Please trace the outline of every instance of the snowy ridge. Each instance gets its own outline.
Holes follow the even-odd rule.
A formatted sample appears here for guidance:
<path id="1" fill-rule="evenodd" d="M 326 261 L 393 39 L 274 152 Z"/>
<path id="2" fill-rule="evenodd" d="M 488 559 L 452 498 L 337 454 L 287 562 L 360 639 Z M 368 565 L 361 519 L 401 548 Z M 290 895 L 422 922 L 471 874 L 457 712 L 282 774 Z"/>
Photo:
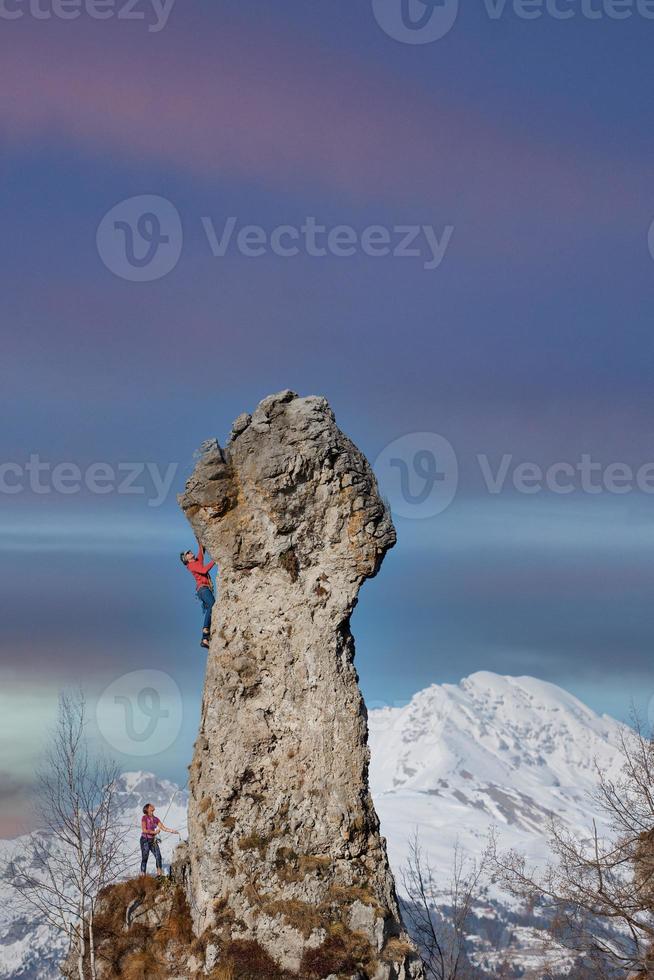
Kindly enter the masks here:
<path id="1" fill-rule="evenodd" d="M 601 834 L 609 831 L 591 797 L 598 782 L 597 767 L 616 776 L 620 766 L 619 747 L 623 726 L 609 716 L 598 716 L 575 697 L 552 684 L 529 677 L 507 677 L 479 671 L 455 685 L 433 685 L 415 695 L 407 707 L 376 710 L 370 714 L 371 786 L 395 875 L 408 859 L 410 837 L 417 832 L 422 849 L 429 857 L 443 901 L 446 905 L 456 843 L 466 855 L 481 856 L 492 829 L 502 850 L 514 848 L 526 854 L 531 863 L 542 866 L 548 859 L 547 829 L 553 815 L 578 837 L 589 836 L 594 816 Z M 505 956 L 524 976 L 542 976 L 535 966 L 542 955 L 542 932 L 533 924 L 523 922 L 518 903 L 491 885 L 475 909 L 477 937 L 471 959 L 493 974 Z M 563 973 L 570 965 L 569 957 L 562 953 L 555 967 Z"/>
<path id="2" fill-rule="evenodd" d="M 609 716 L 599 716 L 572 695 L 547 682 L 528 677 L 507 677 L 479 671 L 455 685 L 434 685 L 416 694 L 407 707 L 375 710 L 370 717 L 371 787 L 397 864 L 406 853 L 395 817 L 399 810 L 417 825 L 425 844 L 442 854 L 442 844 L 450 849 L 454 827 L 464 847 L 474 853 L 491 826 L 496 826 L 508 845 L 520 846 L 537 859 L 547 857 L 542 835 L 549 818 L 555 814 L 577 833 L 587 829 L 591 795 L 597 783 L 597 767 L 617 773 L 622 726 Z"/>
<path id="3" fill-rule="evenodd" d="M 453 775 L 465 768 L 490 782 L 503 783 L 517 768 L 530 773 L 530 784 L 555 787 L 578 784 L 580 774 L 594 776 L 593 758 L 599 753 L 599 763 L 611 760 L 619 737 L 620 725 L 608 716 L 599 717 L 575 697 L 552 684 L 529 677 L 507 677 L 479 671 L 456 685 L 434 685 L 415 695 L 407 707 L 383 709 L 371 713 L 372 781 L 374 790 L 384 792 L 401 788 L 434 792 L 446 774 Z"/>

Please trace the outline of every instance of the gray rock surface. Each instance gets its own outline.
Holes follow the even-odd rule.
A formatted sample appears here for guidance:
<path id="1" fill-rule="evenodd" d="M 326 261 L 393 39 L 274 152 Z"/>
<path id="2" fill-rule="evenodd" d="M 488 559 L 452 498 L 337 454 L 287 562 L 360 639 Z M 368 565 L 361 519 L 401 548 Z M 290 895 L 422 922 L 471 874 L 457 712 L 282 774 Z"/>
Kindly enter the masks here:
<path id="1" fill-rule="evenodd" d="M 363 581 L 377 574 L 386 551 L 395 544 L 395 531 L 367 459 L 338 428 L 326 399 L 283 392 L 264 399 L 253 414 L 238 416 L 226 449 L 208 441 L 179 501 L 196 534 L 218 565 L 217 593 L 199 733 L 190 770 L 189 839 L 185 880 L 196 932 L 209 941 L 212 962 L 234 941 L 256 942 L 289 974 L 311 977 L 358 975 L 399 980 L 422 977 L 422 966 L 402 927 L 393 880 L 368 784 L 367 715 L 358 685 L 349 620 Z"/>

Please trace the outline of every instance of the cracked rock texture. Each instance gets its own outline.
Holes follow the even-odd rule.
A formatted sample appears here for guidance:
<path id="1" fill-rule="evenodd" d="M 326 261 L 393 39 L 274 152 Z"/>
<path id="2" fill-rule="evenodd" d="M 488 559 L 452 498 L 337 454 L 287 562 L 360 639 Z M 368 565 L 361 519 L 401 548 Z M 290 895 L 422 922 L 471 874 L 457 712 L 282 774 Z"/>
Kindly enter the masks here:
<path id="1" fill-rule="evenodd" d="M 196 933 L 204 937 L 212 964 L 234 941 L 258 944 L 285 975 L 313 978 L 351 976 L 381 980 L 423 977 L 422 966 L 402 927 L 392 875 L 368 785 L 367 717 L 354 666 L 354 644 L 348 623 L 363 581 L 377 574 L 386 551 L 395 544 L 395 531 L 367 459 L 338 428 L 327 400 L 284 391 L 263 400 L 254 413 L 238 416 L 225 450 L 215 442 L 206 443 L 180 503 L 194 531 L 218 566 L 217 593 L 199 733 L 190 770 L 189 844 L 183 872 Z"/>

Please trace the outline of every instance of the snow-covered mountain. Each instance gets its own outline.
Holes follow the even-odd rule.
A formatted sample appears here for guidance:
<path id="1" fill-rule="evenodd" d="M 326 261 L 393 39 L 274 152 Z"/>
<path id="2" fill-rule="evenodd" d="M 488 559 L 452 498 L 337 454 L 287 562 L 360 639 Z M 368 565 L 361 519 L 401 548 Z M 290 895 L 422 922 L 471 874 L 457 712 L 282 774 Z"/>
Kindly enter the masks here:
<path id="1" fill-rule="evenodd" d="M 502 846 L 519 848 L 537 863 L 547 860 L 546 824 L 554 813 L 576 834 L 586 834 L 595 814 L 589 797 L 597 783 L 596 766 L 617 772 L 621 726 L 608 716 L 599 716 L 561 688 L 530 677 L 504 677 L 481 671 L 454 685 L 434 685 L 416 694 L 406 707 L 374 710 L 370 712 L 371 786 L 396 874 L 407 859 L 409 838 L 417 831 L 445 895 L 451 875 L 454 845 L 457 841 L 465 854 L 480 855 L 491 827 L 495 828 Z M 62 947 L 44 924 L 16 909 L 11 889 L 0 881 L 0 979 L 55 980 Z M 525 967 L 538 959 L 537 930 L 523 921 L 500 894 L 490 891 L 476 910 L 478 938 L 475 959 L 492 970 L 500 946 Z M 122 810 L 126 832 L 126 846 L 134 855 L 134 870 L 138 871 L 138 840 L 142 803 L 152 801 L 166 824 L 185 830 L 187 795 L 171 783 L 147 773 L 126 773 L 122 778 Z M 0 841 L 0 865 L 16 852 L 28 850 L 28 840 Z M 163 847 L 166 857 L 172 855 L 173 839 Z"/>
<path id="2" fill-rule="evenodd" d="M 407 823 L 418 829 L 424 844 L 439 858 L 455 832 L 466 849 L 474 853 L 490 825 L 498 826 L 502 840 L 523 847 L 536 859 L 547 856 L 543 836 L 544 825 L 553 813 L 578 832 L 589 826 L 589 795 L 597 784 L 596 766 L 612 770 L 618 765 L 621 724 L 608 716 L 599 716 L 576 698 L 555 685 L 530 677 L 508 677 L 480 671 L 454 685 L 434 685 L 416 694 L 406 707 L 380 709 L 370 713 L 371 786 L 396 865 L 404 860 Z"/>
<path id="3" fill-rule="evenodd" d="M 395 872 L 402 868 L 408 856 L 410 839 L 416 832 L 423 852 L 427 855 L 446 904 L 452 876 L 454 847 L 458 843 L 462 854 L 481 856 L 492 829 L 502 850 L 514 848 L 527 855 L 533 865 L 543 865 L 548 858 L 547 829 L 553 815 L 578 837 L 588 837 L 595 817 L 600 835 L 610 832 L 591 797 L 598 783 L 597 767 L 616 776 L 620 767 L 620 724 L 608 716 L 600 716 L 558 686 L 530 677 L 508 677 L 479 671 L 455 685 L 434 685 L 416 694 L 406 707 L 381 709 L 370 713 L 371 787 Z M 496 887 L 490 887 L 476 908 L 478 937 L 475 960 L 492 972 L 502 956 L 527 970 L 542 954 L 541 933 L 518 912 L 519 906 Z M 561 956 L 558 966 L 565 967 L 568 958 Z"/>

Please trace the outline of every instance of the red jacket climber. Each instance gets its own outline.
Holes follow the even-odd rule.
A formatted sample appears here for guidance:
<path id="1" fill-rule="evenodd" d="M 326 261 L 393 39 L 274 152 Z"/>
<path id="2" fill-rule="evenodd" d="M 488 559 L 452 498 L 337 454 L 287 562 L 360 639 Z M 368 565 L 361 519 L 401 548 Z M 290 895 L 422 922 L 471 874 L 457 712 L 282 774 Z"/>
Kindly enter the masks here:
<path id="1" fill-rule="evenodd" d="M 204 559 L 204 548 L 198 541 L 198 550 L 197 557 L 191 550 L 180 553 L 180 559 L 194 577 L 196 584 L 196 596 L 202 604 L 204 613 L 204 623 L 201 645 L 208 650 L 210 633 L 212 610 L 215 600 L 212 581 L 209 573 L 216 563 L 212 560 L 205 566 Z"/>

